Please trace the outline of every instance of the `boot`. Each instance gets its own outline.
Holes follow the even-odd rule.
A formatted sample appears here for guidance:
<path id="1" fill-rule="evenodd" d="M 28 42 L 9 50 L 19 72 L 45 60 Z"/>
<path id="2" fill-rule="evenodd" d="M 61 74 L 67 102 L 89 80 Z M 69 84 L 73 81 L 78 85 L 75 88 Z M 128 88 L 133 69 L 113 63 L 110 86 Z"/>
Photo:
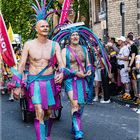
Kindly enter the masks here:
<path id="1" fill-rule="evenodd" d="M 84 105 L 81 105 L 81 107 L 78 111 L 78 112 L 80 116 L 80 120 L 81 119 L 84 109 Z M 72 121 L 71 134 L 75 134 L 75 132 L 73 123 Z M 82 129 L 80 124 L 80 131 Z"/>
<path id="2" fill-rule="evenodd" d="M 34 123 L 36 134 L 36 140 L 45 140 L 45 126 L 42 122 L 41 124 L 40 122 L 37 118 L 36 120 L 35 118 Z"/>
<path id="3" fill-rule="evenodd" d="M 75 140 L 78 140 L 83 138 L 83 132 L 81 130 L 81 117 L 80 112 L 77 111 L 73 113 L 72 120 L 74 132 L 75 138 Z"/>
<path id="4" fill-rule="evenodd" d="M 49 120 L 45 120 L 44 124 L 45 123 L 46 139 L 47 140 L 51 140 L 50 136 L 51 132 L 52 125 L 53 123 L 53 119 L 51 118 L 47 119 Z"/>
<path id="5" fill-rule="evenodd" d="M 72 121 L 71 133 L 72 134 L 76 135 L 75 134 L 75 132 L 73 123 Z"/>
<path id="6" fill-rule="evenodd" d="M 84 111 L 84 105 L 81 105 L 81 107 L 78 111 L 80 114 L 80 118 L 81 118 Z"/>

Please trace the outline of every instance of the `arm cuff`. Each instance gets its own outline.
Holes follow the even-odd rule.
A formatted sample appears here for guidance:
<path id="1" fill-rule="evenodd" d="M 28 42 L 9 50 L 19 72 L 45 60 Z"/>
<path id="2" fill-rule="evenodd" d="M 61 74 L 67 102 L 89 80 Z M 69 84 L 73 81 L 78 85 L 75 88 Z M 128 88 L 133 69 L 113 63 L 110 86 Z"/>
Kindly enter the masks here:
<path id="1" fill-rule="evenodd" d="M 86 67 L 86 71 L 91 70 L 93 73 L 95 70 L 95 68 L 91 65 L 90 65 Z"/>
<path id="2" fill-rule="evenodd" d="M 65 77 L 72 76 L 76 76 L 74 75 L 78 72 L 77 71 L 66 69 L 68 68 L 60 68 L 59 71 L 63 73 Z"/>
<path id="3" fill-rule="evenodd" d="M 18 72 L 15 68 L 11 68 L 11 72 L 13 73 L 12 80 L 15 84 L 16 87 L 20 87 L 21 86 L 22 78 L 22 74 Z"/>

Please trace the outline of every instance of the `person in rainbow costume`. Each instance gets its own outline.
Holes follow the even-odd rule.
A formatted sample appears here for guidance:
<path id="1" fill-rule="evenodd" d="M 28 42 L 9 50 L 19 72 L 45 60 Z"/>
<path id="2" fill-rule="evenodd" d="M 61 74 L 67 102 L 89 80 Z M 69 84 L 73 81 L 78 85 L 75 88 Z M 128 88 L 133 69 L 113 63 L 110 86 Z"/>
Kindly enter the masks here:
<path id="1" fill-rule="evenodd" d="M 57 59 L 59 69 L 62 69 L 64 66 L 61 55 L 60 47 L 59 44 L 49 39 L 48 40 L 49 27 L 48 23 L 46 20 L 47 17 L 46 12 L 47 11 L 49 6 L 52 1 L 46 6 L 46 0 L 41 0 L 41 4 L 36 0 L 36 4 L 33 3 L 32 8 L 34 9 L 35 13 L 35 17 L 36 21 L 35 25 L 35 29 L 37 33 L 37 38 L 27 41 L 24 46 L 20 63 L 19 62 L 18 70 L 11 68 L 11 72 L 12 71 L 14 75 L 13 74 L 12 80 L 17 83 L 15 83 L 16 87 L 14 91 L 14 96 L 18 98 L 21 92 L 23 74 L 25 69 L 25 66 L 28 59 L 29 63 L 29 72 L 27 77 L 26 86 L 35 108 L 36 117 L 34 121 L 35 130 L 36 134 L 36 140 L 51 140 L 50 136 L 53 120 L 51 117 L 51 110 L 59 108 L 59 103 L 57 93 L 56 84 L 60 84 L 62 82 L 63 78 L 63 73 L 61 72 L 58 73 L 60 74 L 54 75 L 54 69 L 55 71 L 54 64 Z"/>
<path id="2" fill-rule="evenodd" d="M 74 139 L 77 140 L 83 139 L 84 135 L 81 125 L 81 119 L 84 109 L 84 103 L 85 105 L 87 99 L 87 95 L 89 91 L 87 80 L 89 83 L 90 77 L 94 71 L 94 69 L 90 62 L 88 50 L 87 51 L 88 46 L 93 46 L 97 48 L 97 43 L 101 49 L 102 53 L 103 51 L 103 47 L 101 43 L 95 34 L 88 28 L 84 26 L 81 25 L 83 25 L 82 21 L 81 23 L 79 23 L 59 25 L 54 29 L 54 33 L 51 35 L 56 34 L 51 39 L 61 44 L 62 50 L 62 58 L 64 62 L 66 68 L 64 70 L 62 67 L 61 72 L 62 70 L 65 76 L 64 84 L 65 90 L 67 94 L 71 104 L 72 127 L 71 132 L 72 130 L 72 134 L 74 134 Z M 106 57 L 106 53 L 103 53 L 104 57 Z M 104 62 L 107 63 L 107 61 Z"/>

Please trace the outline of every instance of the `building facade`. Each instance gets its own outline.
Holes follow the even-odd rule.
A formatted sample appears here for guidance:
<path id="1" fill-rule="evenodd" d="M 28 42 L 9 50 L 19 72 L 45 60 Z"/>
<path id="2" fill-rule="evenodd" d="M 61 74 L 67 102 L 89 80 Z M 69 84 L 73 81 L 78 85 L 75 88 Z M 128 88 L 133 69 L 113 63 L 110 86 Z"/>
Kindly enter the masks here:
<path id="1" fill-rule="evenodd" d="M 105 40 L 107 40 L 106 36 L 113 37 L 118 37 L 122 35 L 126 36 L 129 32 L 133 32 L 136 37 L 139 36 L 140 36 L 140 0 L 98 0 L 89 0 L 90 25 L 94 32 L 101 38 Z"/>

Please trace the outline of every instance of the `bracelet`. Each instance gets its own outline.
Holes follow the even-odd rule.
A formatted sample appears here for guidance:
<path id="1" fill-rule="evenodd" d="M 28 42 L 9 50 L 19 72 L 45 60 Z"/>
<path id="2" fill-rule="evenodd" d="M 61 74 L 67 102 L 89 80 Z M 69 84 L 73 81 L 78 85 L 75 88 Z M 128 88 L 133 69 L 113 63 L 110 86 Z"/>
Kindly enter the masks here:
<path id="1" fill-rule="evenodd" d="M 59 69 L 59 72 L 63 73 L 66 78 L 70 73 L 68 69 L 67 68 L 63 68 L 63 67 Z"/>
<path id="2" fill-rule="evenodd" d="M 58 70 L 64 74 L 64 76 L 71 76 L 69 75 L 74 76 L 75 76 L 77 72 L 77 71 L 66 69 L 68 68 L 61 68 Z"/>
<path id="3" fill-rule="evenodd" d="M 93 66 L 92 65 L 88 65 L 90 66 L 87 66 L 86 71 L 90 70 L 93 71 L 95 70 Z"/>
<path id="4" fill-rule="evenodd" d="M 78 71 L 71 70 L 71 75 L 74 76 L 75 76 Z"/>

